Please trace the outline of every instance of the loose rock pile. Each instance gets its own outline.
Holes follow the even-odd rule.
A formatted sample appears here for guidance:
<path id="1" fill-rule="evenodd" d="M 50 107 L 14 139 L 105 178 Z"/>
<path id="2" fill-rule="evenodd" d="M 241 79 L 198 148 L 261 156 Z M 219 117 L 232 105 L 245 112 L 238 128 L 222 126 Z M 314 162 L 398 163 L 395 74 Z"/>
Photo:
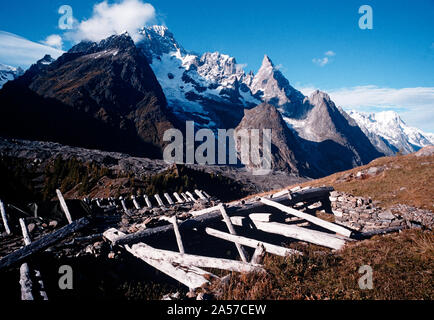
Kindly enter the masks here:
<path id="1" fill-rule="evenodd" d="M 403 226 L 414 227 L 424 227 L 432 229 L 434 224 L 434 213 L 428 210 L 420 209 L 406 205 L 395 205 L 387 210 L 377 205 L 380 203 L 369 198 L 359 197 L 336 191 L 332 191 L 330 198 L 336 223 L 343 225 L 360 232 L 366 232 L 386 228 Z"/>

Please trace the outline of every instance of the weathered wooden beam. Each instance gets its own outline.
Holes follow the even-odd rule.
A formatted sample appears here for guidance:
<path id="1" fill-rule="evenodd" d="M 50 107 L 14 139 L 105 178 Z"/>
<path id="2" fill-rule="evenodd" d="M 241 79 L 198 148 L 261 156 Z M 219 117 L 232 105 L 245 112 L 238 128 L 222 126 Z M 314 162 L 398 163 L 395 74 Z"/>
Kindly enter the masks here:
<path id="1" fill-rule="evenodd" d="M 168 193 L 164 193 L 164 196 L 169 204 L 169 205 L 173 205 L 174 203 L 169 194 Z"/>
<path id="2" fill-rule="evenodd" d="M 282 211 L 295 216 L 301 218 L 314 224 L 322 227 L 329 230 L 343 235 L 350 238 L 352 232 L 349 230 L 343 227 L 311 215 L 294 209 L 271 200 L 265 198 L 261 198 L 261 202 L 265 204 L 276 208 Z"/>
<path id="3" fill-rule="evenodd" d="M 146 195 L 143 196 L 144 198 L 148 208 L 152 208 L 153 207 L 151 202 L 150 201 L 149 197 Z"/>
<path id="4" fill-rule="evenodd" d="M 189 254 L 183 254 L 171 251 L 158 249 L 152 247 L 144 243 L 139 243 L 131 246 L 132 249 L 143 257 L 160 261 L 168 262 L 172 264 L 178 264 L 186 266 L 193 266 L 207 268 L 213 268 L 238 272 L 253 272 L 264 271 L 260 265 L 233 260 L 201 256 Z"/>
<path id="5" fill-rule="evenodd" d="M 72 218 L 66 203 L 60 190 L 58 189 L 56 189 L 56 192 L 62 208 L 69 223 L 72 223 Z"/>
<path id="6" fill-rule="evenodd" d="M 338 250 L 342 248 L 345 244 L 345 240 L 338 238 L 323 232 L 308 229 L 301 227 L 279 223 L 273 222 L 267 222 L 253 221 L 257 229 L 265 232 L 282 235 L 291 238 L 312 243 L 315 244 Z"/>
<path id="7" fill-rule="evenodd" d="M 187 286 L 188 288 L 193 289 L 197 288 L 209 283 L 209 282 L 204 276 L 209 273 L 204 274 L 204 271 L 194 267 L 179 266 L 175 266 L 169 262 L 163 261 L 159 261 L 155 259 L 150 258 L 137 246 L 141 244 L 136 244 L 131 247 L 127 245 L 125 247 L 126 250 L 135 256 L 181 283 Z M 104 237 L 110 241 L 114 244 L 117 244 L 117 239 L 122 238 L 125 234 L 113 228 L 104 232 Z"/>
<path id="8" fill-rule="evenodd" d="M 11 234 L 11 231 L 9 227 L 6 213 L 4 205 L 4 204 L 0 199 L 0 209 L 3 225 L 7 234 Z"/>
<path id="9" fill-rule="evenodd" d="M 141 208 L 138 202 L 137 201 L 135 196 L 133 195 L 131 196 L 133 203 L 133 204 L 137 210 L 140 210 Z"/>
<path id="10" fill-rule="evenodd" d="M 33 288 L 33 283 L 30 277 L 30 269 L 27 263 L 23 263 L 20 268 L 20 280 L 19 282 L 21 286 L 21 300 L 33 300 L 33 296 L 32 292 Z M 20 218 L 19 221 L 21 228 L 24 242 L 25 246 L 31 245 L 31 239 L 26 225 L 24 219 Z M 47 293 L 46 295 L 44 284 L 39 270 L 35 270 L 36 278 L 38 279 L 38 283 L 40 287 L 40 294 L 43 300 L 48 300 Z"/>
<path id="11" fill-rule="evenodd" d="M 155 194 L 154 196 L 157 201 L 159 206 L 164 206 L 164 204 L 159 195 L 160 194 Z"/>
<path id="12" fill-rule="evenodd" d="M 183 201 L 177 192 L 174 192 L 173 194 L 176 199 L 178 203 L 184 203 L 184 199 Z"/>
<path id="13" fill-rule="evenodd" d="M 71 223 L 52 233 L 42 237 L 41 238 L 22 248 L 11 253 L 0 259 L 0 270 L 23 261 L 25 259 L 49 247 L 59 241 L 65 238 L 71 234 L 89 225 L 89 221 L 85 216 Z"/>
<path id="14" fill-rule="evenodd" d="M 196 202 L 198 201 L 196 200 L 191 192 L 188 191 L 184 193 L 193 201 Z"/>
<path id="15" fill-rule="evenodd" d="M 302 254 L 302 253 L 294 249 L 287 248 L 268 243 L 254 239 L 248 238 L 243 236 L 233 235 L 212 228 L 206 227 L 205 232 L 209 235 L 224 240 L 238 243 L 247 247 L 256 248 L 259 244 L 263 245 L 266 251 L 267 252 L 275 255 L 284 256 L 296 254 Z"/>
<path id="16" fill-rule="evenodd" d="M 195 189 L 194 191 L 199 198 L 203 200 L 207 200 L 207 199 L 202 193 L 200 190 Z"/>
<path id="17" fill-rule="evenodd" d="M 173 225 L 177 243 L 179 250 L 180 253 L 184 255 L 185 251 L 181 236 L 178 225 L 177 217 L 175 216 L 173 216 L 171 220 L 171 222 Z"/>
<path id="18" fill-rule="evenodd" d="M 208 213 L 212 212 L 216 212 L 220 211 L 220 206 L 218 205 L 213 207 L 203 209 L 196 211 L 191 211 L 189 212 L 191 215 L 195 217 L 198 216 Z"/>
<path id="19" fill-rule="evenodd" d="M 211 196 L 203 190 L 200 190 L 205 197 L 207 198 L 211 198 Z"/>
<path id="20" fill-rule="evenodd" d="M 250 219 L 252 220 L 264 222 L 270 222 L 271 218 L 272 215 L 268 213 L 254 213 L 249 215 Z"/>
<path id="21" fill-rule="evenodd" d="M 192 201 L 185 193 L 181 193 L 181 195 L 184 199 L 186 203 L 187 201 L 187 203 Z"/>
<path id="22" fill-rule="evenodd" d="M 225 208 L 224 208 L 223 204 L 219 204 L 219 209 L 222 215 L 230 234 L 234 235 L 238 235 L 233 227 L 233 226 L 229 217 L 226 212 Z M 244 249 L 239 243 L 235 243 L 235 245 L 238 251 L 243 262 L 247 262 L 247 254 Z"/>

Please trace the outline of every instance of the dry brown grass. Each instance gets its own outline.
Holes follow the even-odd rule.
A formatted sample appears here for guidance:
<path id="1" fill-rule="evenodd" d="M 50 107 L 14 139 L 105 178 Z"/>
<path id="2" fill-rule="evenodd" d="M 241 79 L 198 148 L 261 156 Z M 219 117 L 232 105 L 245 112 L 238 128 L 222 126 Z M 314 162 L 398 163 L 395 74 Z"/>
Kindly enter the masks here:
<path id="1" fill-rule="evenodd" d="M 371 239 L 349 245 L 336 254 L 329 253 L 310 246 L 304 249 L 304 256 L 294 256 L 285 258 L 273 256 L 267 256 L 264 263 L 267 274 L 243 274 L 232 277 L 230 283 L 224 286 L 214 283 L 215 289 L 222 291 L 221 299 L 233 299 L 237 300 L 252 299 L 400 299 L 434 299 L 434 281 L 432 273 L 434 269 L 434 236 L 432 232 L 417 230 L 407 230 L 399 234 L 393 234 L 385 236 L 378 236 Z M 361 265 L 370 265 L 373 269 L 373 290 L 363 290 L 359 288 L 358 281 L 361 276 L 358 272 Z"/>
<path id="2" fill-rule="evenodd" d="M 411 155 L 386 157 L 379 158 L 366 165 L 318 179 L 306 182 L 299 185 L 302 187 L 310 186 L 314 187 L 325 186 L 333 186 L 336 190 L 349 193 L 358 196 L 369 197 L 380 202 L 379 204 L 386 208 L 399 203 L 410 205 L 423 209 L 434 210 L 434 156 L 418 157 L 411 153 Z M 348 174 L 356 175 L 360 171 L 371 168 L 372 167 L 387 167 L 388 169 L 375 176 L 367 176 L 360 179 L 351 178 L 346 181 L 342 181 L 342 177 Z M 281 189 L 254 195 L 255 196 L 263 196 L 283 190 Z M 286 187 L 291 189 L 296 185 Z"/>

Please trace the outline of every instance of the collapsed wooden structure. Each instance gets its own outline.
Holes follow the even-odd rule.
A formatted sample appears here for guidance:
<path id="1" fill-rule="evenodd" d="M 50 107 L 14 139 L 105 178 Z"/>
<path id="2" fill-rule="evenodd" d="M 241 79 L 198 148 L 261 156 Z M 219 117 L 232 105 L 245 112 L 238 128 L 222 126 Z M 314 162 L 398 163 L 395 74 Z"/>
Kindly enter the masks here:
<path id="1" fill-rule="evenodd" d="M 302 188 L 298 187 L 290 190 L 284 190 L 268 196 L 252 198 L 224 204 L 219 204 L 199 210 L 190 210 L 188 219 L 180 221 L 176 214 L 171 216 L 161 215 L 159 219 L 167 224 L 127 234 L 115 228 L 108 228 L 102 234 L 103 238 L 113 246 L 119 246 L 136 257 L 193 290 L 208 284 L 210 280 L 219 277 L 201 268 L 228 270 L 232 272 L 264 272 L 261 263 L 265 252 L 275 255 L 284 256 L 303 253 L 284 246 L 241 234 L 244 230 L 252 234 L 258 232 L 285 237 L 292 241 L 297 240 L 337 250 L 343 248 L 346 242 L 353 241 L 361 236 L 344 227 L 324 220 L 295 208 L 306 208 L 316 203 L 327 211 L 330 207 L 329 194 L 334 189 L 330 187 L 312 188 Z M 5 256 L 0 259 L 0 270 L 22 263 L 22 299 L 32 299 L 30 294 L 31 286 L 26 275 L 29 269 L 25 262 L 28 257 L 44 250 L 75 232 L 97 221 L 90 216 L 73 221 L 67 205 L 60 191 L 56 190 L 59 200 L 69 224 L 32 242 L 28 238 L 23 220 L 22 228 L 26 246 Z M 203 237 L 208 237 L 232 243 L 238 252 L 239 260 L 193 254 L 185 251 L 183 236 L 184 232 L 200 232 Z M 124 198 L 94 199 L 84 199 L 85 202 L 103 208 L 118 207 L 128 216 L 133 209 L 139 210 L 144 206 L 152 208 L 151 196 L 131 196 L 133 208 L 128 209 Z M 194 190 L 196 197 L 191 192 L 173 193 L 174 201 L 168 193 L 164 193 L 165 204 L 159 195 L 154 196 L 157 206 L 168 207 L 184 203 L 201 203 L 206 205 L 212 198 L 205 192 L 200 190 Z M 179 251 L 164 250 L 154 247 L 146 243 L 150 237 L 174 236 Z M 5 231 L 10 233 L 3 203 L 0 202 L 0 207 Z M 223 222 L 227 230 L 219 230 L 212 225 Z M 253 248 L 254 252 L 250 258 L 246 248 Z"/>

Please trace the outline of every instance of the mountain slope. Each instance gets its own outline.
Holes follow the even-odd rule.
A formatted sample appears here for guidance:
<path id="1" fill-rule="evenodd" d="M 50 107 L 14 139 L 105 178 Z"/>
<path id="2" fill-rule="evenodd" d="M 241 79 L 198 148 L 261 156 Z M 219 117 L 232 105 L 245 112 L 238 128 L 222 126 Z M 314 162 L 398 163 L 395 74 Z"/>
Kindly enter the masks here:
<path id="1" fill-rule="evenodd" d="M 390 155 L 400 151 L 405 154 L 411 153 L 416 151 L 423 147 L 434 144 L 434 139 L 432 135 L 427 134 L 416 128 L 408 126 L 399 116 L 396 112 L 391 111 L 387 111 L 376 113 L 367 114 L 354 111 L 350 111 L 349 114 L 370 139 L 373 144 L 379 149 Z"/>
<path id="2" fill-rule="evenodd" d="M 164 94 L 144 55 L 135 46 L 128 34 L 112 36 L 98 43 L 83 42 L 75 46 L 55 61 L 50 63 L 39 62 L 33 66 L 21 77 L 5 86 L 0 93 L 1 108 L 0 112 L 8 116 L 8 120 L 3 117 L 5 123 L 1 130 L 3 134 L 13 135 L 17 134 L 23 138 L 40 139 L 48 138 L 57 141 L 85 147 L 102 147 L 111 151 L 123 151 L 145 156 L 160 157 L 163 144 L 162 138 L 164 130 L 173 126 L 170 115 L 166 109 L 166 102 Z M 54 129 L 43 134 L 40 127 L 47 122 L 56 125 L 48 125 Z M 19 92 L 23 95 L 14 101 L 12 96 Z M 76 132 L 66 131 L 74 126 Z M 35 101 L 30 106 L 26 103 L 33 100 Z M 87 140 L 82 132 L 88 132 Z M 82 120 L 89 126 L 82 126 Z M 68 118 L 78 121 L 73 123 Z M 32 115 L 37 117 L 32 120 Z M 41 122 L 32 121 L 37 119 Z"/>
<path id="3" fill-rule="evenodd" d="M 0 90 L 6 82 L 13 80 L 22 75 L 24 71 L 20 68 L 19 67 L 17 68 L 6 65 L 0 63 Z"/>

